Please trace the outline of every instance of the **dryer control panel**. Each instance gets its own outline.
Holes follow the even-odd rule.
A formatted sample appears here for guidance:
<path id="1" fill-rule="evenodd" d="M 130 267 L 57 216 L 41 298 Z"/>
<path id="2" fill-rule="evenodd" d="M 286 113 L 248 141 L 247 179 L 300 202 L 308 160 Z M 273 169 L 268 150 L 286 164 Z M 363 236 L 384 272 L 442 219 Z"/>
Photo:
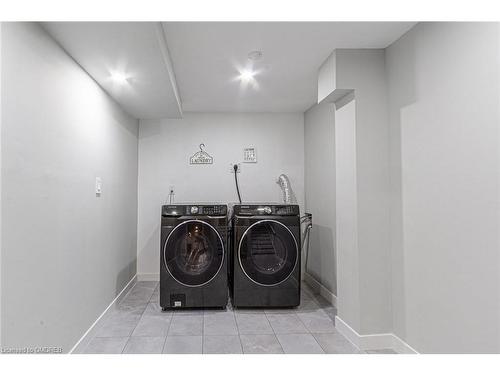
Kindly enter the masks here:
<path id="1" fill-rule="evenodd" d="M 234 215 L 241 216 L 294 216 L 299 215 L 299 205 L 291 205 L 283 204 L 285 205 L 268 204 L 270 205 L 262 204 L 257 205 L 234 205 Z"/>
<path id="2" fill-rule="evenodd" d="M 162 206 L 162 216 L 176 217 L 185 216 L 227 216 L 227 205 L 211 204 L 177 204 L 175 205 L 166 205 Z"/>

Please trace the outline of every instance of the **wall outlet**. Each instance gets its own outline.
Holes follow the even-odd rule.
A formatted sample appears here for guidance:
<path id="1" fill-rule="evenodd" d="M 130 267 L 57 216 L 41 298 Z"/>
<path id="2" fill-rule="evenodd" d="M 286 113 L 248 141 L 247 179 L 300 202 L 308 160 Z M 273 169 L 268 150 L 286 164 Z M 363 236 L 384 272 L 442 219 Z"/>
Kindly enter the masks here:
<path id="1" fill-rule="evenodd" d="M 169 188 L 168 201 L 167 199 L 168 204 L 172 204 L 174 203 L 175 189 L 174 185 L 170 185 Z"/>
<path id="2" fill-rule="evenodd" d="M 237 173 L 241 173 L 241 163 L 230 163 L 229 167 L 230 171 L 230 173 L 234 173 L 234 164 L 237 164 L 238 166 Z"/>

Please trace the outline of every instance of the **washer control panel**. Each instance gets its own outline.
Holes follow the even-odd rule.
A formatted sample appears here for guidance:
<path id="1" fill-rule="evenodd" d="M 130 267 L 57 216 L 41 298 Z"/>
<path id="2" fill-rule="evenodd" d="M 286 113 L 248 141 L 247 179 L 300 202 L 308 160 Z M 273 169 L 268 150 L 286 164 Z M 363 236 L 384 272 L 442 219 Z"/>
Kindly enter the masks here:
<path id="1" fill-rule="evenodd" d="M 234 214 L 240 216 L 292 216 L 299 215 L 299 205 L 281 205 L 271 204 L 269 205 L 263 204 L 259 205 L 234 205 Z"/>
<path id="2" fill-rule="evenodd" d="M 227 205 L 213 205 L 209 204 L 199 205 L 185 204 L 187 205 L 164 205 L 162 208 L 162 216 L 174 217 L 187 216 L 223 216 L 227 215 Z"/>
<path id="3" fill-rule="evenodd" d="M 202 215 L 211 216 L 217 216 L 226 215 L 227 213 L 227 206 L 225 205 L 206 205 L 204 206 L 197 206 L 198 208 L 198 214 Z M 193 209 L 194 205 L 190 208 Z"/>

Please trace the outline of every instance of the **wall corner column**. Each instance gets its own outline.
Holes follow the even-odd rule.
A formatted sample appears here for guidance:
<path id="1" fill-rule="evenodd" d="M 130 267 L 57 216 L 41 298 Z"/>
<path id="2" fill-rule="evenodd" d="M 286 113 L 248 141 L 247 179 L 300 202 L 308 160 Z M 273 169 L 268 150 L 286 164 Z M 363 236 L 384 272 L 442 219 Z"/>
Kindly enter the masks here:
<path id="1" fill-rule="evenodd" d="M 338 316 L 359 334 L 376 334 L 392 332 L 390 245 L 389 156 L 389 128 L 385 71 L 385 54 L 383 49 L 337 49 L 331 54 L 320 68 L 318 76 L 318 102 L 333 102 L 336 106 L 336 129 L 337 209 L 336 218 L 337 224 Z"/>

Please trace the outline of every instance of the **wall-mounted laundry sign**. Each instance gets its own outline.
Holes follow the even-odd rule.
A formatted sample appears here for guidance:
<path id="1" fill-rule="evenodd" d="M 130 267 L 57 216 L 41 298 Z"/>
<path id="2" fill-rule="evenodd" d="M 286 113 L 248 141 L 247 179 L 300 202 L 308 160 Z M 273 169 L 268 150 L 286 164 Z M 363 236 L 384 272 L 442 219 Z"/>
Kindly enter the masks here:
<path id="1" fill-rule="evenodd" d="M 208 153 L 204 151 L 205 146 L 206 145 L 202 143 L 199 145 L 200 151 L 196 152 L 193 156 L 191 156 L 189 160 L 190 164 L 213 164 L 213 157 L 208 154 Z"/>

